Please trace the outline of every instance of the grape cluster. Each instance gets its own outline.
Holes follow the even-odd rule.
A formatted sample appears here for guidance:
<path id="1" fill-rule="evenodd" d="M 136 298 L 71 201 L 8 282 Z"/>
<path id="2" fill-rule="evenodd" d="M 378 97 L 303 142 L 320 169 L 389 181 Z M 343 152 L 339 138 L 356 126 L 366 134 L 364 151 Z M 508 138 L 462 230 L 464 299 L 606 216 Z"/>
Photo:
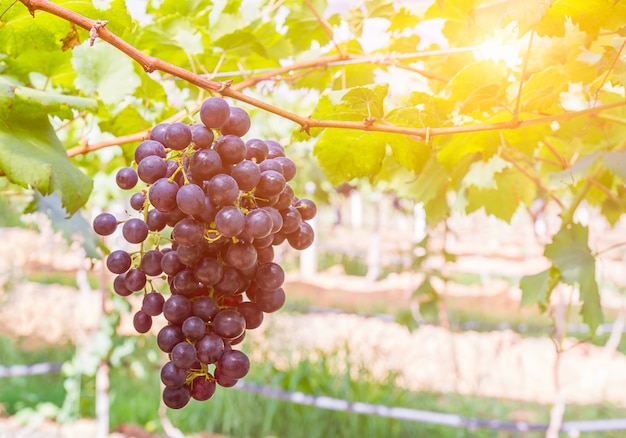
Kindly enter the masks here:
<path id="1" fill-rule="evenodd" d="M 92 221 L 95 232 L 103 236 L 110 235 L 121 225 L 123 238 L 131 244 L 140 244 L 137 251 L 114 250 L 106 258 L 107 268 L 116 276 L 112 285 L 116 293 L 125 297 L 139 291 L 143 293 L 142 308 L 134 314 L 133 323 L 138 333 L 147 333 L 152 325 L 152 318 L 163 314 L 168 323 L 157 334 L 157 345 L 170 358 L 161 371 L 161 379 L 165 386 L 162 396 L 165 404 L 172 409 L 183 408 L 191 399 L 206 400 L 212 397 L 217 386 L 232 387 L 249 372 L 250 362 L 244 352 L 232 348 L 244 339 L 246 331 L 260 326 L 265 314 L 279 310 L 285 302 L 284 271 L 274 260 L 274 247 L 286 241 L 293 249 L 301 250 L 311 245 L 314 238 L 313 228 L 306 221 L 316 216 L 316 205 L 310 200 L 297 198 L 289 184 L 296 174 L 296 166 L 285 154 L 283 147 L 275 141 L 255 139 L 243 140 L 250 127 L 250 118 L 245 110 L 231 106 L 221 97 L 211 97 L 203 102 L 199 114 L 201 122 L 190 125 L 179 122 L 154 126 L 148 138 L 136 147 L 133 166 L 121 168 L 116 175 L 116 182 L 121 189 L 134 190 L 129 202 L 137 215 L 120 222 L 111 213 L 101 213 Z M 166 280 L 170 293 L 167 298 L 153 286 L 158 277 Z M 145 185 L 143 189 L 135 190 L 140 179 Z"/>

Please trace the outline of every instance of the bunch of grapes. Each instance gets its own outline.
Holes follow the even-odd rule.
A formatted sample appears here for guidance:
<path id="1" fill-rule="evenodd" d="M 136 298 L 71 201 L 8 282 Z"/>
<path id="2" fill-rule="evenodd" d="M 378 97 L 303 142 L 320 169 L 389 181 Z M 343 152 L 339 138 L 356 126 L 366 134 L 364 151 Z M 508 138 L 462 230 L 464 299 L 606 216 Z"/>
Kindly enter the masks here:
<path id="1" fill-rule="evenodd" d="M 289 184 L 296 174 L 296 166 L 278 142 L 257 139 L 243 140 L 250 127 L 250 118 L 245 110 L 231 106 L 221 97 L 211 97 L 203 102 L 199 115 L 202 123 L 188 125 L 183 123 L 159 124 L 152 129 L 149 139 L 142 142 L 135 150 L 133 166 L 120 169 L 115 180 L 121 189 L 134 190 L 129 202 L 137 215 L 120 222 L 111 213 L 101 213 L 94 219 L 93 228 L 101 236 L 111 235 L 121 224 L 124 240 L 140 246 L 137 251 L 114 250 L 106 258 L 107 268 L 116 276 L 112 286 L 116 293 L 125 297 L 139 291 L 143 294 L 142 308 L 134 315 L 133 324 L 138 333 L 147 333 L 152 325 L 152 318 L 163 314 L 168 323 L 157 334 L 157 345 L 170 359 L 161 369 L 161 379 L 165 386 L 162 396 L 166 406 L 176 409 L 184 407 L 191 399 L 206 400 L 212 397 L 217 386 L 231 387 L 247 374 L 250 367 L 249 359 L 242 351 L 232 348 L 244 340 L 246 331 L 260 326 L 265 314 L 279 310 L 285 304 L 284 271 L 274 260 L 274 247 L 286 241 L 293 249 L 302 250 L 311 245 L 314 238 L 313 228 L 306 221 L 316 216 L 316 205 L 310 200 L 297 198 Z M 167 280 L 170 293 L 167 298 L 154 287 L 154 279 Z M 140 180 L 146 185 L 140 190 L 134 189 Z"/>

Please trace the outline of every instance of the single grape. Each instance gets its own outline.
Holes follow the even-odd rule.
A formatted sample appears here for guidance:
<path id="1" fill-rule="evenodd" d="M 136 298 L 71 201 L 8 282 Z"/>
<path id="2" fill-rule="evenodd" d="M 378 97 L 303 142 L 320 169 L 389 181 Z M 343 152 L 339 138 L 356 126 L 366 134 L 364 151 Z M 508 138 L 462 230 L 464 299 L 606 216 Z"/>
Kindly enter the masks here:
<path id="1" fill-rule="evenodd" d="M 223 387 L 231 387 L 237 384 L 238 380 L 236 379 L 232 379 L 221 374 L 219 368 L 216 368 L 214 375 L 216 380 L 217 384 Z"/>
<path id="2" fill-rule="evenodd" d="M 189 387 L 185 385 L 178 388 L 174 388 L 167 386 L 164 388 L 162 397 L 164 404 L 168 407 L 172 409 L 180 409 L 187 405 L 191 397 L 191 393 Z"/>
<path id="3" fill-rule="evenodd" d="M 196 290 L 198 286 L 198 281 L 194 274 L 194 270 L 188 268 L 182 270 L 175 275 L 173 279 L 173 284 L 175 288 L 179 294 L 188 296 L 193 294 Z"/>
<path id="4" fill-rule="evenodd" d="M 267 144 L 263 140 L 257 139 L 251 139 L 246 142 L 246 148 L 247 152 L 246 155 L 246 159 L 251 160 L 256 163 L 260 163 L 266 159 L 269 151 Z"/>
<path id="5" fill-rule="evenodd" d="M 146 197 L 144 192 L 136 192 L 131 196 L 130 201 L 130 207 L 137 211 L 141 211 L 144 207 Z"/>
<path id="6" fill-rule="evenodd" d="M 214 394 L 216 390 L 216 383 L 214 379 L 210 379 L 206 376 L 201 375 L 193 379 L 190 385 L 191 387 L 191 397 L 199 401 L 205 401 L 210 399 Z"/>
<path id="7" fill-rule="evenodd" d="M 291 206 L 294 200 L 295 196 L 293 189 L 287 184 L 274 205 L 274 208 L 281 210 L 285 209 Z"/>
<path id="8" fill-rule="evenodd" d="M 162 313 L 163 306 L 165 301 L 164 297 L 159 293 L 154 291 L 145 295 L 142 302 L 142 310 L 148 315 L 152 316 L 156 316 Z"/>
<path id="9" fill-rule="evenodd" d="M 204 257 L 195 267 L 194 272 L 197 279 L 207 286 L 212 286 L 221 280 L 223 273 L 223 265 L 216 259 L 212 257 Z"/>
<path id="10" fill-rule="evenodd" d="M 246 329 L 250 330 L 257 328 L 262 324 L 264 317 L 263 311 L 261 310 L 255 302 L 249 301 L 240 303 L 237 307 L 237 311 L 244 317 L 246 324 Z"/>
<path id="11" fill-rule="evenodd" d="M 283 219 L 283 224 L 281 229 L 281 233 L 285 234 L 289 234 L 295 232 L 299 227 L 302 222 L 302 218 L 298 210 L 294 206 L 290 206 L 285 209 L 279 211 Z"/>
<path id="12" fill-rule="evenodd" d="M 314 240 L 314 231 L 310 224 L 306 222 L 301 222 L 299 227 L 296 231 L 287 235 L 287 239 L 291 247 L 297 250 L 302 250 L 310 247 Z"/>
<path id="13" fill-rule="evenodd" d="M 162 383 L 168 387 L 175 388 L 181 387 L 185 384 L 187 376 L 187 372 L 185 369 L 178 367 L 171 361 L 169 361 L 162 367 L 160 375 Z"/>
<path id="14" fill-rule="evenodd" d="M 192 315 L 185 320 L 182 325 L 182 330 L 185 337 L 190 340 L 193 341 L 199 340 L 201 338 L 206 334 L 206 326 L 204 321 L 200 317 Z"/>
<path id="15" fill-rule="evenodd" d="M 245 319 L 240 313 L 233 309 L 224 309 L 217 313 L 213 320 L 212 326 L 214 333 L 223 338 L 224 339 L 233 339 L 241 335 L 245 330 Z"/>
<path id="16" fill-rule="evenodd" d="M 280 212 L 276 209 L 272 207 L 266 206 L 261 209 L 265 211 L 271 216 L 273 226 L 270 234 L 276 234 L 282 229 L 283 225 L 283 218 Z"/>
<path id="17" fill-rule="evenodd" d="M 163 313 L 166 319 L 173 324 L 181 324 L 191 315 L 192 307 L 191 301 L 187 297 L 180 295 L 173 295 L 165 301 L 163 308 Z"/>
<path id="18" fill-rule="evenodd" d="M 165 148 L 163 144 L 158 141 L 152 140 L 145 140 L 136 147 L 134 154 L 134 159 L 135 163 L 139 164 L 142 160 L 148 156 L 158 156 L 162 158 L 166 158 Z"/>
<path id="19" fill-rule="evenodd" d="M 272 290 L 281 287 L 284 282 L 285 276 L 283 269 L 277 263 L 272 262 L 268 263 L 264 263 L 258 266 L 255 276 L 255 283 L 262 289 Z"/>
<path id="20" fill-rule="evenodd" d="M 202 149 L 192 153 L 190 161 L 190 170 L 194 177 L 194 178 L 202 180 L 208 180 L 222 171 L 222 161 L 220 156 L 214 149 Z"/>
<path id="21" fill-rule="evenodd" d="M 167 224 L 168 215 L 156 209 L 153 209 L 148 212 L 147 222 L 146 223 L 150 231 L 160 231 L 164 229 Z"/>
<path id="22" fill-rule="evenodd" d="M 204 238 L 204 225 L 192 218 L 185 218 L 178 222 L 177 222 L 172 231 L 172 238 L 178 243 L 184 245 L 193 245 L 201 243 Z"/>
<path id="23" fill-rule="evenodd" d="M 238 350 L 232 350 L 223 354 L 218 363 L 218 368 L 223 376 L 233 379 L 239 379 L 245 376 L 249 372 L 250 366 L 249 358 L 242 352 Z"/>
<path id="24" fill-rule="evenodd" d="M 246 147 L 244 141 L 239 137 L 235 135 L 222 135 L 217 140 L 214 148 L 220 156 L 223 164 L 235 164 L 240 162 L 246 158 Z"/>
<path id="25" fill-rule="evenodd" d="M 157 345 L 162 351 L 166 353 L 170 353 L 175 345 L 179 343 L 184 341 L 184 336 L 181 327 L 178 325 L 170 324 L 165 326 L 158 332 L 157 337 Z"/>
<path id="26" fill-rule="evenodd" d="M 124 224 L 122 228 L 122 233 L 124 238 L 130 243 L 137 244 L 143 242 L 147 238 L 149 230 L 147 224 L 140 219 L 136 218 L 132 218 L 127 220 Z"/>
<path id="27" fill-rule="evenodd" d="M 190 215 L 194 215 L 198 214 L 203 210 L 205 203 L 205 193 L 200 186 L 193 184 L 190 184 L 181 186 L 179 189 L 176 196 L 177 207 L 183 212 Z"/>
<path id="28" fill-rule="evenodd" d="M 274 252 L 273 245 L 272 247 L 270 243 L 270 246 L 268 246 L 260 248 L 257 247 L 257 259 L 259 263 L 265 263 L 273 261 L 275 253 Z"/>
<path id="29" fill-rule="evenodd" d="M 283 147 L 277 141 L 271 140 L 266 140 L 267 146 L 268 144 L 268 150 L 269 148 L 267 159 L 271 159 L 279 157 L 285 157 L 285 152 Z"/>
<path id="30" fill-rule="evenodd" d="M 104 236 L 110 235 L 115 232 L 118 222 L 114 215 L 110 213 L 101 213 L 95 217 L 93 221 L 93 228 L 95 232 L 99 235 Z"/>
<path id="31" fill-rule="evenodd" d="M 283 170 L 283 174 L 287 182 L 291 181 L 295 176 L 297 172 L 297 168 L 294 162 L 290 158 L 279 156 L 273 159 L 277 161 L 282 165 Z"/>
<path id="32" fill-rule="evenodd" d="M 192 314 L 200 318 L 205 322 L 210 321 L 216 315 L 219 310 L 217 303 L 211 298 L 207 296 L 200 296 L 192 300 Z"/>
<path id="33" fill-rule="evenodd" d="M 163 257 L 163 253 L 158 250 L 148 250 L 143 256 L 141 260 L 139 268 L 147 275 L 152 276 L 158 276 L 162 274 L 161 262 Z"/>
<path id="34" fill-rule="evenodd" d="M 161 262 L 161 267 L 163 272 L 168 275 L 173 276 L 184 269 L 185 265 L 179 260 L 178 256 L 177 251 L 169 251 L 163 255 Z"/>
<path id="35" fill-rule="evenodd" d="M 231 266 L 224 266 L 223 271 L 223 275 L 220 281 L 214 285 L 215 291 L 221 295 L 227 296 L 236 294 L 244 291 L 247 286 L 247 282 L 242 278 L 237 269 Z"/>
<path id="36" fill-rule="evenodd" d="M 295 202 L 294 207 L 298 210 L 303 220 L 311 220 L 316 216 L 317 210 L 316 204 L 312 200 L 306 199 L 300 199 Z"/>
<path id="37" fill-rule="evenodd" d="M 225 237 L 230 238 L 239 235 L 245 228 L 246 221 L 244 213 L 238 208 L 234 206 L 228 206 L 222 208 L 216 213 L 215 222 L 216 229 Z"/>
<path id="38" fill-rule="evenodd" d="M 115 250 L 108 255 L 106 261 L 106 265 L 109 271 L 115 274 L 120 274 L 124 273 L 130 269 L 132 261 L 130 256 L 127 251 L 121 250 Z"/>
<path id="39" fill-rule="evenodd" d="M 239 194 L 239 188 L 236 181 L 232 176 L 224 174 L 217 174 L 210 179 L 207 186 L 208 195 L 211 202 L 219 206 L 233 205 L 237 199 Z"/>
<path id="40" fill-rule="evenodd" d="M 117 171 L 116 178 L 116 182 L 118 186 L 122 189 L 127 190 L 134 188 L 138 181 L 138 176 L 136 171 L 131 167 L 124 167 Z"/>
<path id="41" fill-rule="evenodd" d="M 125 282 L 126 274 L 124 273 L 119 275 L 114 279 L 113 286 L 114 292 L 121 296 L 128 296 L 132 294 L 133 292 L 126 287 Z"/>
<path id="42" fill-rule="evenodd" d="M 192 142 L 200 149 L 207 149 L 211 148 L 214 140 L 214 135 L 213 131 L 202 124 L 194 124 L 191 126 L 192 136 Z"/>
<path id="43" fill-rule="evenodd" d="M 127 289 L 134 292 L 140 290 L 144 288 L 146 283 L 146 276 L 144 272 L 136 268 L 132 268 L 127 272 L 125 274 L 125 278 L 124 283 Z"/>
<path id="44" fill-rule="evenodd" d="M 245 219 L 246 221 L 244 230 L 254 239 L 266 237 L 272 232 L 273 224 L 272 218 L 266 210 L 262 209 L 254 209 L 247 212 Z"/>
<path id="45" fill-rule="evenodd" d="M 227 102 L 227 101 L 219 97 L 210 97 L 203 102 L 200 109 L 200 118 L 203 124 L 208 128 L 220 128 L 229 120 L 230 112 L 230 107 Z"/>
<path id="46" fill-rule="evenodd" d="M 138 333 L 145 333 L 149 331 L 152 325 L 152 317 L 142 310 L 137 311 L 135 314 L 133 320 L 133 325 L 135 329 Z"/>
<path id="47" fill-rule="evenodd" d="M 261 176 L 258 184 L 255 191 L 255 195 L 259 197 L 265 197 L 265 198 L 278 195 L 283 191 L 286 185 L 286 180 L 282 174 L 274 170 L 267 170 L 261 172 Z"/>
<path id="48" fill-rule="evenodd" d="M 203 247 L 200 245 L 179 245 L 176 250 L 180 262 L 188 266 L 194 266 L 201 260 L 203 253 Z"/>
<path id="49" fill-rule="evenodd" d="M 150 139 L 153 140 L 163 143 L 164 142 L 164 138 L 165 132 L 167 128 L 169 125 L 169 123 L 160 123 L 155 126 L 150 132 Z"/>
<path id="50" fill-rule="evenodd" d="M 220 132 L 224 135 L 232 134 L 241 137 L 245 135 L 249 130 L 251 125 L 251 121 L 249 115 L 244 109 L 236 107 L 230 107 L 230 114 L 228 119 L 226 123 L 220 127 Z"/>
<path id="51" fill-rule="evenodd" d="M 166 178 L 161 178 L 154 183 L 149 189 L 148 196 L 151 204 L 158 210 L 164 212 L 170 212 L 176 208 L 176 195 L 179 188 L 178 184 L 175 182 L 171 182 Z"/>
<path id="52" fill-rule="evenodd" d="M 273 170 L 279 173 L 284 176 L 284 169 L 282 164 L 276 159 L 267 159 L 265 160 L 259 164 L 259 168 L 261 172 L 263 172 L 269 170 Z"/>
<path id="53" fill-rule="evenodd" d="M 196 354 L 197 354 L 196 349 L 193 345 L 185 341 L 179 343 L 172 349 L 171 356 L 171 360 L 177 367 L 185 369 L 186 368 L 190 368 L 197 359 Z"/>
<path id="54" fill-rule="evenodd" d="M 242 241 L 235 242 L 237 243 L 232 242 L 228 245 L 224 254 L 224 261 L 234 268 L 241 270 L 248 268 L 256 264 L 257 260 L 257 252 L 255 247 L 250 243 Z"/>
<path id="55" fill-rule="evenodd" d="M 243 160 L 236 164 L 232 170 L 231 175 L 236 182 L 240 190 L 247 192 L 252 190 L 257 185 L 260 180 L 260 176 L 261 172 L 258 165 L 254 162 L 250 160 Z"/>
<path id="56" fill-rule="evenodd" d="M 257 305 L 259 309 L 266 313 L 271 313 L 276 311 L 283 307 L 286 300 L 286 296 L 284 290 L 281 288 L 272 290 L 258 289 L 255 294 L 254 301 Z"/>
<path id="57" fill-rule="evenodd" d="M 192 135 L 191 128 L 187 125 L 181 122 L 177 122 L 168 126 L 165 131 L 164 140 L 164 146 L 174 150 L 182 150 L 190 144 L 192 139 Z"/>
<path id="58" fill-rule="evenodd" d="M 155 155 L 145 157 L 138 165 L 137 172 L 140 179 L 147 184 L 151 184 L 166 176 L 167 170 L 167 165 L 164 159 Z"/>

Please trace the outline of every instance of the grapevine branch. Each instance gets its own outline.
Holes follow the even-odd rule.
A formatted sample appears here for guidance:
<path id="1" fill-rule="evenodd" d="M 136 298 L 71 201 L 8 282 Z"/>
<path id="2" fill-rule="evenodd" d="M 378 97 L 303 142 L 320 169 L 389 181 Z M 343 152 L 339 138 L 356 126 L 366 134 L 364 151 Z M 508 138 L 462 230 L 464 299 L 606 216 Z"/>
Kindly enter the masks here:
<path id="1" fill-rule="evenodd" d="M 34 17 L 35 11 L 40 10 L 50 13 L 77 25 L 90 32 L 95 28 L 100 38 L 115 47 L 140 64 L 147 73 L 157 70 L 170 74 L 208 91 L 226 96 L 272 113 L 292 121 L 300 125 L 303 131 L 307 132 L 312 128 L 334 128 L 381 132 L 414 136 L 422 140 L 428 137 L 495 130 L 515 129 L 530 126 L 568 120 L 573 118 L 597 114 L 606 110 L 626 105 L 626 101 L 620 101 L 594 107 L 579 111 L 574 111 L 534 118 L 519 120 L 513 119 L 507 122 L 479 124 L 466 126 L 434 127 L 420 128 L 406 127 L 385 123 L 372 123 L 365 120 L 361 122 L 313 119 L 295 114 L 236 91 L 242 87 L 231 86 L 233 81 L 217 82 L 204 78 L 185 69 L 164 61 L 158 58 L 147 55 L 114 34 L 96 21 L 46 0 L 20 0 L 29 10 Z M 96 27 L 97 22 L 101 25 Z"/>

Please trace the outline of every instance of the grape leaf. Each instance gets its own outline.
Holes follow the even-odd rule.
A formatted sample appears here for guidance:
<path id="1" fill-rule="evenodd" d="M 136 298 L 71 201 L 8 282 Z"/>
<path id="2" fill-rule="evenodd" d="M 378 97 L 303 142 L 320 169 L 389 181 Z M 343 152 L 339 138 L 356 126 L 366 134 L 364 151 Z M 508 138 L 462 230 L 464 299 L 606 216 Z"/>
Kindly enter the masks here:
<path id="1" fill-rule="evenodd" d="M 554 0 L 505 0 L 492 3 L 470 10 L 468 16 L 468 26 L 470 33 L 480 33 L 487 29 L 493 29 L 504 26 L 511 21 L 516 21 L 518 26 L 520 36 L 523 35 L 540 21 L 547 12 Z"/>
<path id="2" fill-rule="evenodd" d="M 623 25 L 626 19 L 626 5 L 622 1 L 604 0 L 555 0 L 535 28 L 540 36 L 565 36 L 566 23 L 569 19 L 583 31 L 591 35 L 597 35 L 600 29 L 615 30 Z"/>
<path id="3" fill-rule="evenodd" d="M 87 219 L 78 211 L 70 217 L 65 209 L 62 205 L 62 200 L 56 192 L 46 196 L 42 196 L 36 192 L 33 200 L 29 206 L 25 210 L 26 213 L 38 212 L 45 213 L 50 220 L 54 230 L 60 232 L 68 244 L 72 244 L 78 235 L 88 258 L 101 258 L 98 248 L 104 253 L 108 253 L 108 250 L 100 238 L 96 235 Z"/>
<path id="4" fill-rule="evenodd" d="M 536 191 L 536 187 L 530 180 L 523 178 L 517 170 L 512 168 L 506 168 L 501 172 L 497 173 L 493 176 L 497 188 L 478 188 L 472 185 L 467 188 L 467 195 L 468 203 L 465 210 L 469 213 L 478 209 L 484 206 L 485 212 L 505 221 L 509 222 L 521 203 L 528 206 L 534 198 Z"/>
<path id="5" fill-rule="evenodd" d="M 451 80 L 449 86 L 451 90 L 451 94 L 450 99 L 462 102 L 474 95 L 473 99 L 465 104 L 471 106 L 481 105 L 479 100 L 484 98 L 485 91 L 482 87 L 489 85 L 496 85 L 498 89 L 503 89 L 507 81 L 508 72 L 504 65 L 490 60 L 480 60 L 468 65 L 457 73 Z M 487 90 L 493 91 L 495 87 L 487 87 Z M 476 90 L 483 90 L 482 92 Z"/>
<path id="6" fill-rule="evenodd" d="M 553 113 L 564 112 L 560 102 L 560 93 L 567 91 L 568 85 L 568 78 L 559 66 L 551 66 L 534 74 L 525 82 L 522 90 L 521 103 L 522 110 L 526 112 L 536 112 Z"/>
<path id="7" fill-rule="evenodd" d="M 626 182 L 626 151 L 612 151 L 610 152 L 605 152 L 602 156 L 602 160 L 605 165 L 611 172 L 619 177 Z"/>
<path id="8" fill-rule="evenodd" d="M 332 184 L 336 185 L 360 177 L 374 178 L 380 170 L 386 151 L 386 135 L 379 133 L 346 129 L 340 130 L 326 129 L 315 145 L 313 152 Z"/>
<path id="9" fill-rule="evenodd" d="M 110 45 L 105 43 L 92 45 L 84 44 L 73 49 L 72 64 L 77 74 L 75 84 L 78 89 L 88 95 L 97 95 L 104 103 L 113 104 L 120 102 L 128 95 L 132 95 L 137 88 L 141 84 L 141 80 L 134 70 L 133 63 L 130 58 Z"/>
<path id="10" fill-rule="evenodd" d="M 501 172 L 505 169 L 511 167 L 511 164 L 498 156 L 494 156 L 486 161 L 477 161 L 471 164 L 463 179 L 463 183 L 468 186 L 472 185 L 477 188 L 490 189 L 497 188 L 497 184 L 494 178 L 494 175 Z"/>
<path id="11" fill-rule="evenodd" d="M 371 118 L 378 119 L 384 117 L 384 99 L 387 94 L 388 86 L 387 84 L 383 85 L 377 85 L 372 88 L 363 87 L 353 88 L 343 95 L 342 102 L 349 106 L 353 112 L 361 114 L 366 118 Z"/>
<path id="12" fill-rule="evenodd" d="M 537 274 L 529 275 L 524 276 L 520 281 L 520 288 L 522 292 L 521 305 L 522 307 L 531 305 L 538 303 L 544 310 L 547 306 L 547 298 L 546 294 L 550 275 L 550 269 L 547 269 Z"/>
<path id="13" fill-rule="evenodd" d="M 31 187 L 46 195 L 56 191 L 61 197 L 63 206 L 69 214 L 73 214 L 86 203 L 91 192 L 93 182 L 70 162 L 61 143 L 46 116 L 34 116 L 30 118 L 15 117 L 10 112 L 8 117 L 0 122 L 0 167 L 10 181 L 24 187 Z"/>
<path id="14" fill-rule="evenodd" d="M 584 304 L 581 311 L 584 322 L 588 324 L 593 333 L 602 320 L 602 314 L 597 283 L 595 277 L 595 258 L 588 246 L 588 228 L 579 224 L 571 224 L 561 229 L 553 238 L 553 242 L 545 246 L 544 255 L 551 260 L 555 267 L 560 271 L 562 280 L 569 284 L 579 283 L 580 291 L 580 297 Z"/>
<path id="15" fill-rule="evenodd" d="M 238 30 L 224 36 L 213 42 L 214 46 L 222 48 L 225 52 L 233 54 L 244 55 L 250 52 L 256 53 L 262 57 L 267 57 L 267 53 L 265 50 L 264 46 L 252 33 L 245 31 Z"/>

